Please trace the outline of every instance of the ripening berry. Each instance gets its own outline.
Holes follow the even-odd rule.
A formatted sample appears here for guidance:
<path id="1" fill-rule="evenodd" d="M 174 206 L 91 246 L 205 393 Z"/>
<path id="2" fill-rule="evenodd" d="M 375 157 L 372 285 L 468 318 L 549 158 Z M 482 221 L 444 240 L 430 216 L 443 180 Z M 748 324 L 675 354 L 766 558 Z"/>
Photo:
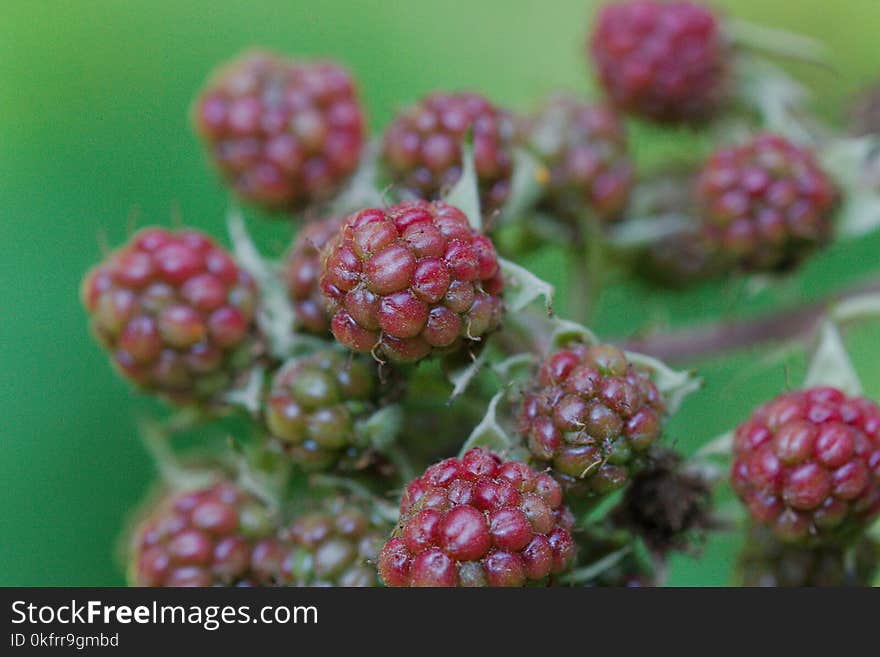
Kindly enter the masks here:
<path id="1" fill-rule="evenodd" d="M 492 241 L 472 228 L 460 210 L 443 202 L 409 201 L 384 209 L 366 209 L 349 216 L 338 234 L 323 251 L 320 285 L 332 315 L 331 330 L 340 343 L 357 353 L 372 353 L 376 359 L 397 362 L 415 362 L 431 354 L 455 352 L 467 343 L 480 341 L 500 324 L 503 307 L 500 295 L 503 284 L 498 260 Z"/>
<path id="2" fill-rule="evenodd" d="M 524 128 L 526 145 L 549 170 L 549 180 L 545 193 L 544 204 L 566 217 L 578 217 L 585 211 L 593 213 L 605 222 L 619 218 L 626 205 L 633 182 L 633 165 L 628 155 L 626 137 L 622 123 L 612 109 L 604 105 L 587 103 L 565 94 L 551 99 L 533 116 L 528 119 Z"/>
<path id="3" fill-rule="evenodd" d="M 698 122 L 711 117 L 725 99 L 729 85 L 731 53 L 717 17 L 709 8 L 687 1 L 630 0 L 604 6 L 598 14 L 588 45 L 598 79 L 612 103 L 622 111 L 660 122 Z"/>
<path id="4" fill-rule="evenodd" d="M 833 183 L 820 168 L 812 151 L 796 145 L 777 135 L 762 133 L 743 145 L 718 150 L 708 159 L 699 176 L 697 190 L 703 236 L 709 247 L 743 269 L 755 271 L 783 271 L 795 266 L 816 249 L 829 241 L 833 227 L 832 222 L 837 194 Z"/>
<path id="5" fill-rule="evenodd" d="M 343 221 L 338 217 L 330 217 L 325 219 L 307 224 L 298 234 L 285 259 L 283 273 L 284 280 L 294 311 L 298 325 L 302 330 L 319 335 L 329 334 L 331 316 L 328 312 L 319 285 L 321 266 L 321 251 L 330 239 L 338 233 Z"/>
<path id="6" fill-rule="evenodd" d="M 364 141 L 364 118 L 351 75 L 336 63 L 329 61 L 304 62 L 263 51 L 249 51 L 219 68 L 211 77 L 195 102 L 193 116 L 195 128 L 216 167 L 238 195 L 244 199 L 274 210 L 297 209 L 328 199 L 357 167 Z"/>
<path id="7" fill-rule="evenodd" d="M 133 586 L 220 586 L 267 585 L 274 581 L 278 561 L 273 538 L 277 520 L 264 503 L 230 481 L 223 481 L 194 491 L 173 494 L 163 497 L 136 529 L 131 544 L 129 579 Z"/>
<path id="8" fill-rule="evenodd" d="M 568 568 L 574 558 L 575 545 L 571 535 L 573 516 L 562 503 L 562 488 L 549 475 L 536 472 L 521 462 L 504 460 L 487 450 L 476 447 L 460 458 L 450 458 L 429 467 L 423 475 L 410 483 L 405 490 L 401 502 L 399 524 L 378 556 L 379 575 L 387 586 L 400 587 L 432 586 L 455 587 L 478 586 L 523 586 L 530 583 L 543 582 Z"/>
<path id="9" fill-rule="evenodd" d="M 748 536 L 738 560 L 737 569 L 738 580 L 741 585 L 751 587 L 823 587 L 866 586 L 870 584 L 877 569 L 878 556 L 873 542 L 864 537 L 853 549 L 838 545 L 803 546 L 781 542 L 764 526 L 753 527 L 749 531 Z"/>
<path id="10" fill-rule="evenodd" d="M 388 524 L 369 512 L 364 505 L 340 498 L 334 498 L 317 510 L 296 515 L 291 523 L 278 534 L 281 553 L 279 584 L 283 586 L 298 586 L 376 587 L 380 585 L 376 569 L 377 557 L 389 530 Z"/>
<path id="11" fill-rule="evenodd" d="M 435 200 L 458 181 L 462 172 L 462 147 L 469 130 L 472 130 L 474 162 L 480 191 L 483 212 L 487 214 L 500 208 L 508 198 L 513 165 L 513 143 L 515 136 L 515 127 L 511 115 L 477 94 L 467 93 L 437 93 L 426 96 L 417 104 L 402 111 L 385 131 L 383 147 L 383 159 L 393 180 L 400 185 L 405 193 L 422 199 Z"/>
<path id="12" fill-rule="evenodd" d="M 737 428 L 734 438 L 734 460 L 731 472 L 732 485 L 755 523 L 769 526 L 780 540 L 804 544 L 834 543 L 851 539 L 880 511 L 880 407 L 865 398 L 849 397 L 835 388 L 817 387 L 784 393 L 756 410 L 748 420 Z"/>
<path id="13" fill-rule="evenodd" d="M 309 355 L 290 359 L 274 374 L 264 410 L 265 421 L 271 440 L 294 462 L 306 470 L 318 470 L 330 468 L 343 460 L 353 462 L 368 445 L 363 444 L 356 424 L 376 410 L 375 402 L 378 385 L 375 363 L 368 359 L 356 357 L 328 348 Z"/>
<path id="14" fill-rule="evenodd" d="M 144 390 L 159 394 L 175 403 L 207 402 L 233 385 L 235 376 L 253 363 L 258 353 L 255 317 L 258 300 L 257 286 L 251 276 L 237 265 L 230 255 L 205 234 L 189 229 L 170 231 L 160 228 L 145 228 L 89 272 L 82 283 L 81 297 L 90 319 L 93 333 L 110 355 L 117 370 Z"/>
<path id="15" fill-rule="evenodd" d="M 526 439 L 531 456 L 537 464 L 550 467 L 553 474 L 572 494 L 602 495 L 622 487 L 644 462 L 648 449 L 657 442 L 661 434 L 665 405 L 662 396 L 648 375 L 631 364 L 622 351 L 611 345 L 574 343 L 550 355 L 542 362 L 538 375 L 526 391 L 519 413 L 519 431 Z"/>

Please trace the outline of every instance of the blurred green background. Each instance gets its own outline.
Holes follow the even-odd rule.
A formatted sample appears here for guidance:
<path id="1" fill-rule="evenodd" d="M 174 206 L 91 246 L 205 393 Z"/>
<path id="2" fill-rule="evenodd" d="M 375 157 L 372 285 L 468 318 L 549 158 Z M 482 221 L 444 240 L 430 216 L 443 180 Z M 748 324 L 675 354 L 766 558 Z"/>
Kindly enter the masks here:
<path id="1" fill-rule="evenodd" d="M 3 302 L 0 329 L 0 585 L 117 585 L 124 581 L 113 557 L 114 541 L 126 515 L 146 489 L 155 473 L 134 432 L 135 414 L 154 408 L 117 378 L 88 334 L 77 289 L 83 272 L 100 256 L 99 235 L 115 245 L 126 239 L 133 216 L 139 224 L 171 222 L 172 213 L 222 238 L 227 195 L 207 167 L 187 122 L 190 97 L 213 66 L 246 46 L 261 45 L 300 55 L 327 55 L 344 61 L 358 76 L 373 130 L 381 129 L 397 108 L 433 88 L 472 88 L 516 109 L 526 109 L 543 94 L 562 86 L 586 93 L 592 88 L 581 51 L 585 32 L 596 3 L 583 0 L 476 0 L 400 3 L 225 0 L 220 2 L 3 0 L 0 20 L 0 281 Z M 629 335 L 651 325 L 683 325 L 722 315 L 746 315 L 835 289 L 877 270 L 880 237 L 838 246 L 814 260 L 798 277 L 750 297 L 739 282 L 676 295 L 659 294 L 632 283 L 618 284 L 604 294 L 596 327 L 603 336 Z M 792 69 L 814 86 L 819 112 L 838 120 L 851 93 L 880 74 L 880 3 L 876 0 L 800 1 L 731 0 L 715 3 L 738 17 L 813 35 L 830 44 L 835 71 Z M 735 424 L 751 407 L 803 374 L 802 356 L 764 364 L 762 351 L 700 365 L 708 384 L 674 420 L 671 435 L 688 450 Z M 691 585 L 726 584 L 739 537 L 714 537 L 700 559 L 675 558 L 670 583 Z M 850 333 L 849 340 L 870 395 L 880 397 L 879 334 L 876 325 Z M 635 148 L 643 162 L 693 143 L 685 133 L 662 134 L 641 127 L 635 133 Z M 564 289 L 561 259 L 553 253 L 539 253 L 529 264 Z M 284 224 L 260 222 L 259 237 L 269 251 L 280 252 L 289 237 Z"/>

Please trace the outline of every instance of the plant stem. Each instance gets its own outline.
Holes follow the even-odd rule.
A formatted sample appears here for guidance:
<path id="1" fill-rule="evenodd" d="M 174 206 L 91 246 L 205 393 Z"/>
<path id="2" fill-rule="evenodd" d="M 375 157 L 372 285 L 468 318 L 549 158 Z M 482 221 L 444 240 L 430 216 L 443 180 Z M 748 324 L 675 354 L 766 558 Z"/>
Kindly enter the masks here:
<path id="1" fill-rule="evenodd" d="M 141 437 L 145 447 L 154 461 L 162 480 L 173 489 L 184 490 L 195 488 L 210 483 L 215 476 L 207 471 L 201 471 L 188 468 L 182 465 L 171 445 L 171 438 L 173 434 L 186 428 L 195 420 L 183 412 L 164 421 L 150 420 L 141 420 L 139 427 Z"/>
<path id="2" fill-rule="evenodd" d="M 580 217 L 575 235 L 575 246 L 570 257 L 570 264 L 568 285 L 569 317 L 573 320 L 584 325 L 589 325 L 601 289 L 603 268 L 604 236 L 598 218 L 588 212 Z"/>
<path id="3" fill-rule="evenodd" d="M 668 362 L 686 363 L 731 352 L 760 344 L 808 337 L 812 335 L 830 307 L 842 301 L 848 301 L 864 295 L 880 293 L 880 280 L 875 280 L 842 293 L 836 293 L 818 301 L 768 314 L 759 318 L 739 321 L 728 321 L 637 338 L 612 340 L 627 350 L 647 354 Z"/>

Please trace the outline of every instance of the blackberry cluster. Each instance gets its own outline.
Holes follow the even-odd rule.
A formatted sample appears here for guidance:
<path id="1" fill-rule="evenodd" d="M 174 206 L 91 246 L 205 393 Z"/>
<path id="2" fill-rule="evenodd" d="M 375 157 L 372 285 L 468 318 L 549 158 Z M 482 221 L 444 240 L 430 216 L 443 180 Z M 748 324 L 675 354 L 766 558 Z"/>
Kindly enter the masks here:
<path id="1" fill-rule="evenodd" d="M 251 276 L 237 265 L 231 256 L 206 235 L 190 229 L 173 232 L 160 228 L 146 228 L 87 274 L 81 288 L 82 301 L 90 317 L 93 333 L 109 353 L 118 371 L 143 389 L 157 393 L 176 403 L 205 402 L 233 385 L 235 375 L 251 365 L 258 354 L 258 339 L 255 316 L 259 292 Z"/>
<path id="2" fill-rule="evenodd" d="M 343 461 L 350 466 L 355 465 L 367 446 L 362 444 L 356 424 L 376 409 L 377 378 L 374 364 L 368 360 L 352 357 L 333 349 L 325 349 L 310 355 L 289 360 L 274 374 L 264 413 L 271 440 L 294 462 L 306 470 L 326 469 Z"/>
<path id="3" fill-rule="evenodd" d="M 319 335 L 324 335 L 330 332 L 330 320 L 319 284 L 321 268 L 321 251 L 326 245 L 340 230 L 343 220 L 338 217 L 330 217 L 306 225 L 298 234 L 285 259 L 283 276 L 299 327 L 307 332 Z"/>
<path id="4" fill-rule="evenodd" d="M 472 93 L 437 93 L 429 95 L 416 104 L 400 113 L 387 129 L 384 136 L 383 159 L 392 178 L 409 194 L 422 199 L 433 200 L 456 183 L 462 174 L 462 147 L 468 131 L 472 130 L 474 162 L 480 189 L 483 212 L 487 214 L 502 207 L 509 194 L 513 163 L 513 147 L 516 131 L 513 119 L 509 113 L 496 107 L 483 97 Z"/>
<path id="5" fill-rule="evenodd" d="M 817 387 L 785 393 L 757 409 L 748 420 L 737 428 L 734 438 L 734 461 L 731 473 L 732 486 L 747 508 L 754 522 L 771 528 L 776 537 L 784 542 L 810 544 L 845 542 L 860 531 L 880 510 L 880 407 L 866 398 L 851 398 L 835 388 Z"/>
<path id="6" fill-rule="evenodd" d="M 135 530 L 131 548 L 129 581 L 136 586 L 211 586 L 266 585 L 272 583 L 275 576 L 272 543 L 277 520 L 262 502 L 230 481 L 221 481 L 206 488 L 165 496 Z"/>
<path id="7" fill-rule="evenodd" d="M 297 209 L 329 198 L 357 167 L 364 140 L 364 119 L 350 73 L 331 61 L 304 62 L 288 59 L 270 52 L 254 51 L 243 54 L 214 73 L 195 102 L 194 125 L 216 166 L 240 197 L 271 209 Z"/>
<path id="8" fill-rule="evenodd" d="M 279 584 L 283 586 L 299 586 L 375 587 L 380 585 L 376 568 L 378 555 L 389 529 L 385 523 L 369 514 L 356 503 L 339 498 L 332 500 L 319 510 L 300 515 L 278 534 L 281 552 Z"/>
<path id="9" fill-rule="evenodd" d="M 574 343 L 548 356 L 541 364 L 538 374 L 526 392 L 519 411 L 519 432 L 526 438 L 528 448 L 535 463 L 552 468 L 551 472 L 571 494 L 601 495 L 622 487 L 644 462 L 649 449 L 660 438 L 665 407 L 663 398 L 649 376 L 634 367 L 622 351 L 612 346 Z"/>
<path id="10" fill-rule="evenodd" d="M 348 217 L 339 232 L 323 252 L 320 284 L 332 315 L 331 329 L 337 340 L 353 351 L 396 362 L 415 362 L 433 353 L 452 353 L 470 341 L 480 341 L 499 325 L 503 308 L 500 293 L 503 286 L 497 255 L 490 239 L 474 230 L 461 210 L 443 202 L 409 201 L 384 209 L 365 209 Z"/>
<path id="11" fill-rule="evenodd" d="M 719 20 L 709 8 L 688 1 L 662 2 L 658 0 L 632 0 L 625 2 L 605 5 L 600 11 L 588 45 L 599 81 L 610 99 L 620 110 L 660 122 L 693 122 L 702 121 L 714 115 L 726 96 L 729 84 L 730 49 L 721 30 Z"/>
<path id="12" fill-rule="evenodd" d="M 707 161 L 699 176 L 697 188 L 704 237 L 709 245 L 721 255 L 744 269 L 762 271 L 782 271 L 792 268 L 813 251 L 827 242 L 833 233 L 832 217 L 836 202 L 836 191 L 832 182 L 820 168 L 812 152 L 774 134 L 761 134 L 742 145 L 718 150 Z"/>
<path id="13" fill-rule="evenodd" d="M 633 166 L 628 156 L 625 131 L 619 119 L 611 109 L 603 105 L 586 103 L 570 96 L 556 96 L 527 121 L 525 132 L 526 145 L 549 170 L 550 176 L 545 195 L 545 203 L 565 217 L 577 216 L 584 207 L 606 221 L 618 218 L 625 206 L 634 180 Z"/>
<path id="14" fill-rule="evenodd" d="M 738 562 L 738 577 L 742 586 L 757 587 L 832 587 L 869 585 L 877 568 L 878 554 L 871 540 L 863 540 L 849 550 L 837 545 L 812 547 L 807 547 L 780 542 L 765 527 L 752 527 Z"/>
<path id="15" fill-rule="evenodd" d="M 523 586 L 528 583 L 545 582 L 552 575 L 563 572 L 573 559 L 575 546 L 571 534 L 573 518 L 562 502 L 562 489 L 550 476 L 534 471 L 519 461 L 505 461 L 483 448 L 469 450 L 462 458 L 450 458 L 434 465 L 406 487 L 401 503 L 399 524 L 379 555 L 378 565 L 381 578 L 387 586 Z"/>

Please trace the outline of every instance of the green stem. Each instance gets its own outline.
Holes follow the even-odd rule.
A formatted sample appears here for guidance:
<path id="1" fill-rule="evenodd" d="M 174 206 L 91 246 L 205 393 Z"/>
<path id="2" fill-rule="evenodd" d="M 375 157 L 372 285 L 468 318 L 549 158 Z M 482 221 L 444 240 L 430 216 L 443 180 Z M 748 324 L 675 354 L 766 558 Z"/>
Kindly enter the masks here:
<path id="1" fill-rule="evenodd" d="M 570 261 L 569 286 L 569 317 L 580 324 L 589 325 L 596 307 L 603 279 L 604 251 L 604 237 L 599 220 L 596 216 L 588 212 L 581 217 L 575 239 L 576 245 Z"/>
<path id="2" fill-rule="evenodd" d="M 209 484 L 215 476 L 207 471 L 200 471 L 188 468 L 181 464 L 179 459 L 171 446 L 171 439 L 173 434 L 191 426 L 194 421 L 194 416 L 181 413 L 170 418 L 164 422 L 150 419 L 141 421 L 139 425 L 140 435 L 146 449 L 153 459 L 162 480 L 173 489 L 180 490 L 192 489 Z"/>
<path id="3" fill-rule="evenodd" d="M 390 446 L 381 453 L 394 465 L 398 472 L 399 477 L 405 482 L 415 479 L 417 475 L 416 471 L 407 454 L 396 444 Z"/>

